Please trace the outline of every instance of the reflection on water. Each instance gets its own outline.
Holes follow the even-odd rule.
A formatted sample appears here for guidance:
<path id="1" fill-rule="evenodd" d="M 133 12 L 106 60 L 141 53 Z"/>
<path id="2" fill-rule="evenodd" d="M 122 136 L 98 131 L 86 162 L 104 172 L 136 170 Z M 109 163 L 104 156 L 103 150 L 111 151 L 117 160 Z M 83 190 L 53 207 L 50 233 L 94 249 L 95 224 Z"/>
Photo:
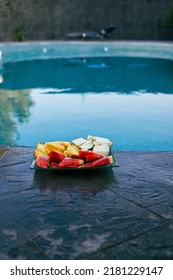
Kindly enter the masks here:
<path id="1" fill-rule="evenodd" d="M 18 136 L 18 123 L 26 123 L 29 121 L 30 111 L 30 107 L 33 106 L 33 102 L 30 95 L 28 90 L 13 90 L 15 91 L 7 90 L 0 90 L 0 140 L 0 144 L 4 144 L 15 145 L 14 135 Z"/>
<path id="2" fill-rule="evenodd" d="M 0 95 L 0 112 L 1 122 L 0 143 L 14 145 L 35 145 L 39 141 L 43 142 L 57 140 L 69 141 L 73 139 L 81 136 L 85 137 L 89 134 L 101 135 L 111 139 L 114 144 L 114 149 L 127 150 L 173 150 L 173 114 L 172 110 L 173 96 L 173 61 L 171 60 L 144 58 L 124 57 L 81 57 L 77 58 L 73 58 L 47 59 L 6 63 L 2 67 L 1 72 Z"/>

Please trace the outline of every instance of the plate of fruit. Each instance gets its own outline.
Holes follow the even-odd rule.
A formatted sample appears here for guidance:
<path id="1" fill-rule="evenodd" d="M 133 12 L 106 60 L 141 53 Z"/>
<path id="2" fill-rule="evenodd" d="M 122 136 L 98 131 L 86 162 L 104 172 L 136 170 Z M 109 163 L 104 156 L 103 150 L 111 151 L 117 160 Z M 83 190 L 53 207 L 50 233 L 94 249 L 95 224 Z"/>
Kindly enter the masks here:
<path id="1" fill-rule="evenodd" d="M 111 150 L 112 146 L 112 142 L 107 138 L 95 136 L 88 135 L 88 137 L 86 138 L 81 137 L 74 139 L 70 142 L 66 141 L 57 141 L 42 143 L 38 142 L 36 148 L 33 153 L 33 161 L 30 168 L 37 170 L 55 170 L 59 171 L 64 170 L 73 170 L 96 169 L 111 167 L 115 167 L 118 166 Z"/>

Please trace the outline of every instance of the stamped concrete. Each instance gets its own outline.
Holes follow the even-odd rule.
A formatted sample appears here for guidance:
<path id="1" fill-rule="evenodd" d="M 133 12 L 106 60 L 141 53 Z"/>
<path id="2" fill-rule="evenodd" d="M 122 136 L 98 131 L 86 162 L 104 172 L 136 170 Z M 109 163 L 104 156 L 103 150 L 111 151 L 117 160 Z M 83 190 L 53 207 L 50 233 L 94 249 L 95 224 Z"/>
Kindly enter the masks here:
<path id="1" fill-rule="evenodd" d="M 32 157 L 33 147 L 4 147 L 9 149 L 6 153 L 1 152 L 0 167 L 0 259 L 104 259 L 173 259 L 173 152 L 114 152 L 115 157 L 120 166 L 109 170 L 88 172 L 84 171 L 72 172 L 36 172 L 30 168 Z"/>

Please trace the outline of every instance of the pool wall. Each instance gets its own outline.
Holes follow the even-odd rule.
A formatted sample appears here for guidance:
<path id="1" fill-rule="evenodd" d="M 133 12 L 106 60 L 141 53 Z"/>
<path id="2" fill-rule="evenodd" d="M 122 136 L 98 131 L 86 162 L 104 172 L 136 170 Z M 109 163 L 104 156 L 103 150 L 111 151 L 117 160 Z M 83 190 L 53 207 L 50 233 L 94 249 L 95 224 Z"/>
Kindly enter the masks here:
<path id="1" fill-rule="evenodd" d="M 54 1 L 40 0 L 34 1 L 36 0 L 0 0 L 0 41 L 42 40 L 63 40 L 66 33 L 74 31 L 93 30 L 91 31 L 99 30 L 110 24 L 117 24 L 117 30 L 110 34 L 108 38 L 122 40 L 122 39 L 133 40 L 171 40 L 173 37 L 173 31 L 171 25 L 166 25 L 167 20 L 172 9 L 172 0 L 133 0 L 129 1 L 123 0 L 82 0 L 75 0 L 71 1 L 67 0 Z"/>
<path id="2" fill-rule="evenodd" d="M 0 70 L 2 65 L 7 62 L 37 59 L 55 58 L 82 57 L 92 57 L 94 52 L 95 57 L 100 56 L 106 57 L 107 56 L 118 56 L 141 57 L 159 58 L 168 59 L 173 59 L 173 42 L 149 42 L 129 41 L 99 42 L 88 42 L 72 41 L 68 42 L 64 41 L 56 41 L 52 42 L 48 41 L 44 41 L 40 42 L 31 42 L 9 43 L 0 43 Z"/>

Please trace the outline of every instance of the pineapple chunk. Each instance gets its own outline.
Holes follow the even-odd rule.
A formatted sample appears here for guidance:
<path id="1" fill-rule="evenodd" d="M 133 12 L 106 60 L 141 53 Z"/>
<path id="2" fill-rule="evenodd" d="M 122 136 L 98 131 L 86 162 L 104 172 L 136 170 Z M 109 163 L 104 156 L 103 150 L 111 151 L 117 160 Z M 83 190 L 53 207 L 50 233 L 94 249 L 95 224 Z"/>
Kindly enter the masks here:
<path id="1" fill-rule="evenodd" d="M 47 155 L 47 152 L 45 148 L 44 144 L 43 144 L 39 142 L 38 141 L 36 148 L 36 150 L 34 151 L 41 152 L 39 153 Z"/>
<path id="2" fill-rule="evenodd" d="M 40 151 L 36 150 L 34 150 L 33 155 L 36 160 L 39 155 L 46 156 L 48 155 Z"/>
<path id="3" fill-rule="evenodd" d="M 62 152 L 62 154 L 65 150 L 65 147 L 61 144 L 59 143 L 61 142 L 47 142 L 47 144 L 46 142 L 44 146 L 47 153 L 49 153 L 51 151 Z"/>
<path id="4" fill-rule="evenodd" d="M 77 146 L 73 144 L 69 144 L 67 148 L 64 152 L 64 154 L 68 157 L 78 157 L 79 156 L 79 152 L 80 150 Z"/>
<path id="5" fill-rule="evenodd" d="M 71 142 L 63 141 L 55 141 L 51 142 L 47 142 L 50 144 L 51 143 L 52 144 L 61 145 L 66 149 L 70 143 Z"/>

